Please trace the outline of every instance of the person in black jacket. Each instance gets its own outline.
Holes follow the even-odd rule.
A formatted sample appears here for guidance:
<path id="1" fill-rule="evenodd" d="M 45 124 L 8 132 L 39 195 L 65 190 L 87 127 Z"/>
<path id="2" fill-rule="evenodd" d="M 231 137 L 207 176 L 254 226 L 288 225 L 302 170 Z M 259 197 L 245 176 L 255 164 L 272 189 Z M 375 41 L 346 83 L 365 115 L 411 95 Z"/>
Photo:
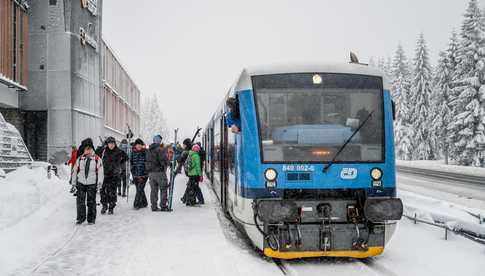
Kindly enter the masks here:
<path id="1" fill-rule="evenodd" d="M 149 181 L 151 189 L 150 198 L 152 211 L 170 211 L 168 207 L 168 179 L 166 174 L 166 170 L 169 164 L 168 156 L 166 151 L 161 144 L 163 138 L 159 135 L 155 135 L 153 139 L 153 143 L 149 147 L 147 155 L 147 165 L 146 170 L 148 171 Z M 160 208 L 158 208 L 158 204 L 159 192 L 160 194 Z"/>
<path id="2" fill-rule="evenodd" d="M 178 157 L 177 160 L 178 165 L 176 170 L 176 174 L 180 174 L 183 166 L 187 158 L 192 147 L 192 140 L 189 138 L 187 138 L 183 140 L 182 145 L 183 150 Z M 191 186 L 190 179 L 187 183 L 186 189 L 183 196 L 180 200 L 184 203 L 186 203 L 187 194 L 189 191 L 189 187 Z M 185 172 L 185 173 L 188 178 L 188 172 Z"/>
<path id="3" fill-rule="evenodd" d="M 126 161 L 128 157 L 123 151 L 118 148 L 116 144 L 116 140 L 112 137 L 108 137 L 105 142 L 106 142 L 107 146 L 103 151 L 101 155 L 103 161 L 104 177 L 104 181 L 100 193 L 102 207 L 101 214 L 105 214 L 108 209 L 108 214 L 113 214 L 113 211 L 116 205 L 117 197 L 116 192 L 118 184 L 121 180 L 120 178 L 121 172 L 121 168 L 122 164 Z"/>

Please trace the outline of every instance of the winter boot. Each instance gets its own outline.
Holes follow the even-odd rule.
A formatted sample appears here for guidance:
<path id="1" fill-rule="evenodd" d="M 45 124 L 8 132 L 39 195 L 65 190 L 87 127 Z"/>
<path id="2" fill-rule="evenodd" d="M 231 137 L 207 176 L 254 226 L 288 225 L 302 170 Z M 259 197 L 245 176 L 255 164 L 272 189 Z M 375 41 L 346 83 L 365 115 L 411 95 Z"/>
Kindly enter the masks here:
<path id="1" fill-rule="evenodd" d="M 113 209 L 109 209 L 108 211 L 108 215 L 113 215 L 114 213 Z"/>
<path id="2" fill-rule="evenodd" d="M 166 207 L 162 207 L 161 210 L 163 212 L 168 212 L 172 211 L 171 208 L 170 210 L 168 206 L 164 206 Z"/>
<path id="3" fill-rule="evenodd" d="M 107 206 L 103 205 L 102 209 L 101 210 L 101 214 L 105 214 L 107 210 Z"/>
<path id="4" fill-rule="evenodd" d="M 88 225 L 94 225 L 96 223 L 94 222 L 88 222 Z"/>
<path id="5" fill-rule="evenodd" d="M 161 211 L 161 209 L 157 207 L 153 208 L 152 209 L 153 212 Z"/>

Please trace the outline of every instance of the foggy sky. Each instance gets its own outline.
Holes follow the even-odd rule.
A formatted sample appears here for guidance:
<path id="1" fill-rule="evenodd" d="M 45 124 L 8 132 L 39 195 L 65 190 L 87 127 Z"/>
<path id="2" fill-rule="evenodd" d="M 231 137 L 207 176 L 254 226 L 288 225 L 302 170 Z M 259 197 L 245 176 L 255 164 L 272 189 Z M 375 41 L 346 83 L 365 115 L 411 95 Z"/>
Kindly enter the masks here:
<path id="1" fill-rule="evenodd" d="M 237 75 L 245 66 L 301 62 L 348 62 L 349 50 L 356 52 L 362 62 L 367 62 L 370 57 L 374 58 L 392 56 L 400 41 L 409 57 L 413 55 L 416 40 L 420 32 L 424 33 L 433 63 L 437 58 L 438 52 L 446 47 L 452 29 L 459 31 L 461 22 L 468 0 L 356 0 L 352 1 L 320 0 L 195 0 L 191 1 L 139 0 L 104 0 L 103 36 L 113 48 L 144 95 L 157 94 L 170 128 L 179 127 L 184 136 L 191 136 L 197 126 L 204 127 Z"/>

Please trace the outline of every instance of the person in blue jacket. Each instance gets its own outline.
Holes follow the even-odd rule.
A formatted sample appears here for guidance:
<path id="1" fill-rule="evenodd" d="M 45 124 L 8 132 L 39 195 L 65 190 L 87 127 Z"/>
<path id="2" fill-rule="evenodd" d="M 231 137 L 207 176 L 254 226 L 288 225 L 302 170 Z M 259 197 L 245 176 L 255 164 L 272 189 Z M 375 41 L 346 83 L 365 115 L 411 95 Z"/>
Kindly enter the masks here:
<path id="1" fill-rule="evenodd" d="M 239 133 L 241 129 L 241 123 L 239 109 L 238 103 L 236 98 L 230 97 L 229 97 L 226 102 L 227 107 L 228 106 L 229 110 L 226 114 L 226 123 L 233 133 Z"/>
<path id="2" fill-rule="evenodd" d="M 131 173 L 133 178 L 133 182 L 136 188 L 136 194 L 134 202 L 134 208 L 137 209 L 144 208 L 148 206 L 146 195 L 144 190 L 148 177 L 147 172 L 145 167 L 146 159 L 146 150 L 144 142 L 140 139 L 136 139 L 133 150 L 130 156 Z"/>

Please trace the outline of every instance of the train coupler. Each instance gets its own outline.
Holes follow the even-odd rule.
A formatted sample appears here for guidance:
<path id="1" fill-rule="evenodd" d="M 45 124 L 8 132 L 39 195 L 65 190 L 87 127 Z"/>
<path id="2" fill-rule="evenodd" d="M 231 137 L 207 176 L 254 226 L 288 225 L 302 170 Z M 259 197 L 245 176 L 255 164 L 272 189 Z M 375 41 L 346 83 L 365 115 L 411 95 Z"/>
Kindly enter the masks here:
<path id="1" fill-rule="evenodd" d="M 317 207 L 319 213 L 322 218 L 322 226 L 320 230 L 320 249 L 324 251 L 327 251 L 332 249 L 332 237 L 331 222 L 332 224 L 331 215 L 332 209 L 330 205 L 328 204 L 322 204 Z"/>

